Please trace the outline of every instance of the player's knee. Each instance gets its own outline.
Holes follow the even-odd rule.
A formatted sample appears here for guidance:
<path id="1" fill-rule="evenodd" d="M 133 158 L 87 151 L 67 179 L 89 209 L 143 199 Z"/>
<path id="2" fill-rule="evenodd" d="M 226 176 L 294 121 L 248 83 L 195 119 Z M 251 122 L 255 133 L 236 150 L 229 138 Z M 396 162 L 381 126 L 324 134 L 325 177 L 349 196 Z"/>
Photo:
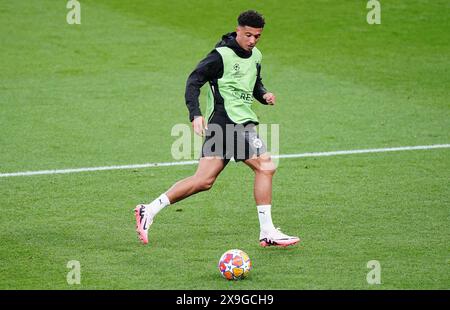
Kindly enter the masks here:
<path id="1" fill-rule="evenodd" d="M 275 174 L 276 170 L 275 166 L 273 165 L 267 165 L 262 167 L 261 166 L 260 173 L 262 173 L 268 175 L 274 176 L 273 175 Z"/>
<path id="2" fill-rule="evenodd" d="M 197 180 L 197 189 L 200 191 L 206 191 L 212 188 L 213 184 L 214 184 L 215 178 L 203 178 Z"/>
<path id="3" fill-rule="evenodd" d="M 276 169 L 275 164 L 271 161 L 270 157 L 269 159 L 262 159 L 259 163 L 259 164 L 256 168 L 256 172 L 268 175 L 274 175 L 276 171 Z"/>

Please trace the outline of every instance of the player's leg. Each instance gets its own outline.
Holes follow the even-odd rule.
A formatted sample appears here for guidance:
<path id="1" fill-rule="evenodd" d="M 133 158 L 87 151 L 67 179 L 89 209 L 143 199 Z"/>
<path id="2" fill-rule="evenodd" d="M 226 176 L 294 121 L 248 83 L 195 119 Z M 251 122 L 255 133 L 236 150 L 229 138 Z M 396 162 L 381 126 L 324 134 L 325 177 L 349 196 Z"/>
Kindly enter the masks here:
<path id="1" fill-rule="evenodd" d="M 171 204 L 172 204 L 188 197 L 198 192 L 203 191 L 209 190 L 211 188 L 217 177 L 223 169 L 225 165 L 223 158 L 213 157 L 202 157 L 199 162 L 197 170 L 195 174 L 176 183 L 166 192 L 167 197 Z"/>
<path id="2" fill-rule="evenodd" d="M 224 156 L 226 150 L 224 146 L 224 128 L 226 121 L 221 115 L 215 115 L 208 124 L 205 134 L 205 139 L 202 148 L 201 158 L 195 174 L 176 183 L 165 193 L 164 193 L 148 205 L 138 205 L 135 210 L 138 234 L 143 243 L 148 243 L 148 228 L 153 222 L 154 216 L 165 207 L 188 197 L 198 192 L 207 190 L 211 188 L 216 178 L 230 160 Z"/>
<path id="3" fill-rule="evenodd" d="M 261 246 L 268 246 L 272 245 L 277 246 L 286 246 L 298 243 L 300 239 L 298 237 L 290 236 L 283 234 L 280 230 L 275 228 L 273 224 L 271 215 L 272 193 L 272 179 L 276 171 L 276 167 L 268 153 L 264 153 L 259 156 L 253 155 L 252 158 L 246 160 L 243 162 L 255 172 L 254 191 L 254 196 L 257 206 L 260 225 L 260 242 Z"/>
<path id="4" fill-rule="evenodd" d="M 151 225 L 156 214 L 168 205 L 173 204 L 196 193 L 210 189 L 218 176 L 225 166 L 224 160 L 220 158 L 210 157 L 202 157 L 200 160 L 195 174 L 176 183 L 165 193 L 161 195 L 149 204 L 143 204 L 139 205 L 135 208 L 136 224 L 136 230 L 138 233 L 139 238 L 144 244 L 148 243 L 148 230 Z"/>
<path id="5" fill-rule="evenodd" d="M 272 182 L 273 176 L 276 171 L 275 165 L 271 159 L 269 154 L 267 152 L 257 157 L 255 155 L 254 157 L 243 162 L 253 170 L 255 174 L 254 185 L 254 197 L 257 205 L 270 205 L 272 202 Z"/>

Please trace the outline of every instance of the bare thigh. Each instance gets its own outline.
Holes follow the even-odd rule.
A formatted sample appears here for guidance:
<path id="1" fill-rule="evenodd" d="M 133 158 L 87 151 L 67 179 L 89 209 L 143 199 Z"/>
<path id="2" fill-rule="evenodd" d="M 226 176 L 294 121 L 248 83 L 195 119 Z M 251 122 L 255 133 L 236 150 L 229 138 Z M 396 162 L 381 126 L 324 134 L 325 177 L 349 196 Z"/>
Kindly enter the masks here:
<path id="1" fill-rule="evenodd" d="M 199 178 L 205 180 L 210 180 L 214 181 L 216 178 L 218 176 L 225 166 L 224 161 L 222 158 L 216 157 L 203 157 L 199 160 L 199 164 L 196 171 L 194 175 L 194 177 Z"/>

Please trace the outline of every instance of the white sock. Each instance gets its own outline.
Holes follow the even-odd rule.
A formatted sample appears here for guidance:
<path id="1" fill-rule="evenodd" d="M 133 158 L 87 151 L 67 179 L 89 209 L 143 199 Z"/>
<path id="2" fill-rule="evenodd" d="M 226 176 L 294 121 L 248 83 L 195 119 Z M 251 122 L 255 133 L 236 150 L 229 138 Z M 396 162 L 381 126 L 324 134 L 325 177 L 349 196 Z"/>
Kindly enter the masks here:
<path id="1" fill-rule="evenodd" d="M 271 211 L 271 205 L 258 205 L 257 208 L 258 212 L 258 216 L 260 224 L 260 230 L 263 231 L 267 231 L 271 230 L 275 228 L 272 222 Z"/>
<path id="2" fill-rule="evenodd" d="M 165 193 L 163 193 L 156 199 L 148 205 L 149 210 L 152 215 L 154 216 L 158 213 L 165 207 L 171 204 L 168 198 Z"/>

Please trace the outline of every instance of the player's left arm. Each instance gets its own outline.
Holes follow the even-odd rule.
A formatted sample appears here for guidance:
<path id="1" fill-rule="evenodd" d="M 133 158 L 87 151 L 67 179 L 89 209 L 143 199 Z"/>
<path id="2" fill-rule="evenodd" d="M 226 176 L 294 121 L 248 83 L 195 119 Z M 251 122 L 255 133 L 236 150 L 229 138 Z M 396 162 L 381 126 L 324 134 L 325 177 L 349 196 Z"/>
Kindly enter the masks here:
<path id="1" fill-rule="evenodd" d="M 274 105 L 276 99 L 274 94 L 266 90 L 262 82 L 261 73 L 260 75 L 261 69 L 261 65 L 257 63 L 257 77 L 254 88 L 253 93 L 254 98 L 256 99 L 263 104 L 265 104 Z"/>

